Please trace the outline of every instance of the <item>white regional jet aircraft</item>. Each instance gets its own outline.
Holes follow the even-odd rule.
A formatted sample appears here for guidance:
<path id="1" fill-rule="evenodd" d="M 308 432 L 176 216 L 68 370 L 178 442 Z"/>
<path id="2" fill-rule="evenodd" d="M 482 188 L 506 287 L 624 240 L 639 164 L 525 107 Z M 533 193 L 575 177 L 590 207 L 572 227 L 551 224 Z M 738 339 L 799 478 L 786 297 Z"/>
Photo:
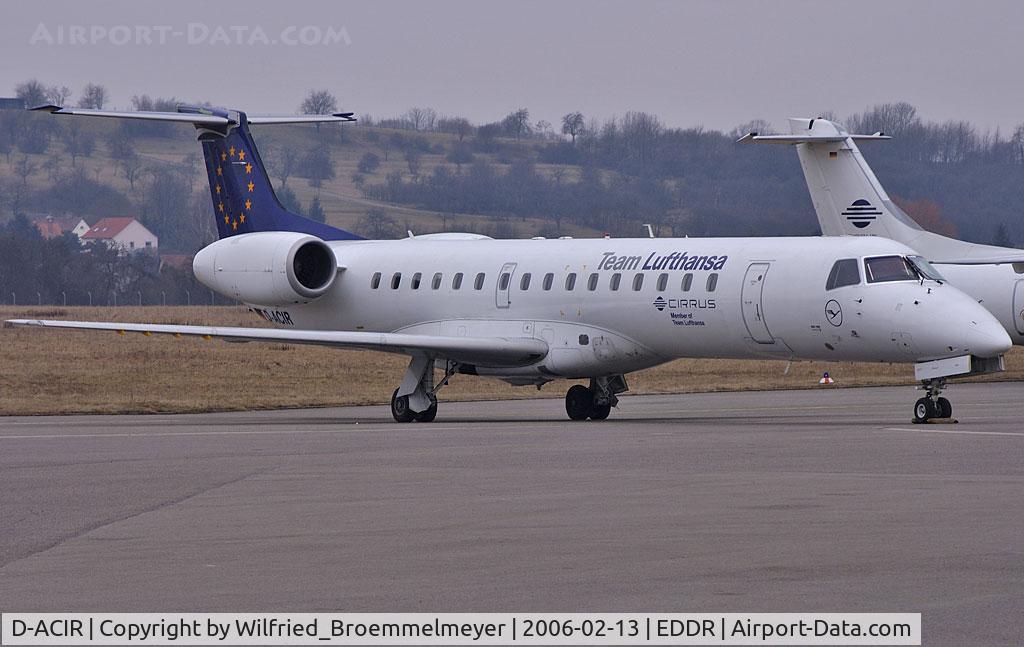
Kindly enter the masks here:
<path id="1" fill-rule="evenodd" d="M 795 145 L 822 232 L 826 236 L 877 236 L 892 239 L 910 247 L 939 269 L 949 282 L 975 298 L 999 320 L 1015 345 L 1024 345 L 1024 250 L 977 244 L 950 238 L 923 229 L 891 200 L 861 153 L 856 142 L 891 139 L 881 133 L 870 135 L 851 135 L 841 125 L 825 119 L 789 118 L 791 135 L 759 135 L 753 132 L 740 139 L 741 143 L 788 144 Z M 927 386 L 935 394 L 943 388 L 942 377 L 930 375 Z"/>
<path id="2" fill-rule="evenodd" d="M 196 276 L 211 289 L 249 305 L 255 314 L 277 325 L 276 329 L 63 321 L 15 320 L 11 325 L 164 333 L 241 341 L 268 341 L 378 350 L 408 355 L 412 360 L 390 403 L 396 421 L 433 421 L 437 411 L 436 392 L 456 374 L 493 376 L 518 385 L 541 385 L 556 378 L 589 379 L 589 386 L 571 386 L 564 401 L 572 420 L 604 420 L 627 387 L 624 374 L 682 357 L 815 359 L 918 363 L 918 369 L 939 374 L 967 362 L 974 373 L 998 370 L 1011 342 L 998 322 L 974 300 L 941 280 L 932 268 L 905 245 L 884 239 L 826 238 L 777 238 L 493 240 L 480 235 L 451 233 L 371 241 L 288 212 L 278 202 L 249 131 L 249 124 L 344 121 L 351 115 L 247 118 L 243 112 L 181 106 L 178 113 L 137 113 L 48 107 L 42 108 L 58 114 L 174 121 L 194 124 L 203 147 L 220 239 L 200 251 L 193 262 Z M 940 415 L 951 415 L 949 402 L 942 397 L 931 404 Z"/>

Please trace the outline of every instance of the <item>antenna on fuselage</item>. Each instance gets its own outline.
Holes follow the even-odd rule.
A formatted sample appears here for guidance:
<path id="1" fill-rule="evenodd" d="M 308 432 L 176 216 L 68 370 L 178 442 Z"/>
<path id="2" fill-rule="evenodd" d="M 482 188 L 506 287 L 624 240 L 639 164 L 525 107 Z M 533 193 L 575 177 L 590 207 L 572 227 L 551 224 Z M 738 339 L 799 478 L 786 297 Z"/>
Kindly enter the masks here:
<path id="1" fill-rule="evenodd" d="M 652 225 L 648 223 L 646 223 L 642 225 L 646 229 L 648 236 L 648 238 L 656 238 Z"/>

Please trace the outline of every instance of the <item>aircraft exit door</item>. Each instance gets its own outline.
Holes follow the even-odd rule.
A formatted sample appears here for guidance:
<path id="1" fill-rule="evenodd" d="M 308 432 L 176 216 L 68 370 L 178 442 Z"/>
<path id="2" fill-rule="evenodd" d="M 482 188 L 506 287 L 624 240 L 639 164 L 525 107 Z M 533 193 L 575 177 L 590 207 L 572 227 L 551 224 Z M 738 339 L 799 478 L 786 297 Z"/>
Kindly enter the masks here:
<path id="1" fill-rule="evenodd" d="M 1015 286 L 1015 290 L 1013 302 L 1014 312 L 1014 318 L 1017 332 L 1024 334 L 1024 280 L 1018 280 Z"/>
<path id="2" fill-rule="evenodd" d="M 775 341 L 768 328 L 764 318 L 762 300 L 764 282 L 770 263 L 754 263 L 749 266 L 745 276 L 741 294 L 742 312 L 745 325 L 754 341 L 765 344 L 771 344 Z"/>
<path id="3" fill-rule="evenodd" d="M 510 291 L 513 277 L 517 264 L 515 263 L 507 263 L 502 266 L 496 285 L 496 306 L 499 308 L 508 308 L 510 304 Z"/>

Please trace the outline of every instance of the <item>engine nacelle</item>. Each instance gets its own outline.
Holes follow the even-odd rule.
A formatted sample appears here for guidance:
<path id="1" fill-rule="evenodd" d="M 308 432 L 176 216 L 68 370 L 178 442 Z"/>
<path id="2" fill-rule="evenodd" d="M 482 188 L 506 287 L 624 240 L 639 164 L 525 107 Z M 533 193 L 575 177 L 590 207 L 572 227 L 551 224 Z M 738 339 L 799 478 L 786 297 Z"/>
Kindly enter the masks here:
<path id="1" fill-rule="evenodd" d="M 193 269 L 198 280 L 215 291 L 246 303 L 277 306 L 308 302 L 321 296 L 329 290 L 337 274 L 337 261 L 333 251 L 322 239 L 306 234 L 291 232 L 254 232 L 221 239 L 200 250 L 194 258 Z"/>

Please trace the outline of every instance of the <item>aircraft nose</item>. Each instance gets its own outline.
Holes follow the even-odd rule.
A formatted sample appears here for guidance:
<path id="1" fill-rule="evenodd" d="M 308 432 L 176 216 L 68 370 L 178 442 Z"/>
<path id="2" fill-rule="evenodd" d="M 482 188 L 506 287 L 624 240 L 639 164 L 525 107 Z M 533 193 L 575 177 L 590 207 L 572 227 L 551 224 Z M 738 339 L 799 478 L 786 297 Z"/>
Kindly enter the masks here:
<path id="1" fill-rule="evenodd" d="M 1012 347 L 1012 341 L 1004 328 L 992 317 L 978 321 L 971 321 L 967 330 L 965 342 L 966 349 L 970 354 L 982 357 L 994 357 L 1008 352 Z"/>

